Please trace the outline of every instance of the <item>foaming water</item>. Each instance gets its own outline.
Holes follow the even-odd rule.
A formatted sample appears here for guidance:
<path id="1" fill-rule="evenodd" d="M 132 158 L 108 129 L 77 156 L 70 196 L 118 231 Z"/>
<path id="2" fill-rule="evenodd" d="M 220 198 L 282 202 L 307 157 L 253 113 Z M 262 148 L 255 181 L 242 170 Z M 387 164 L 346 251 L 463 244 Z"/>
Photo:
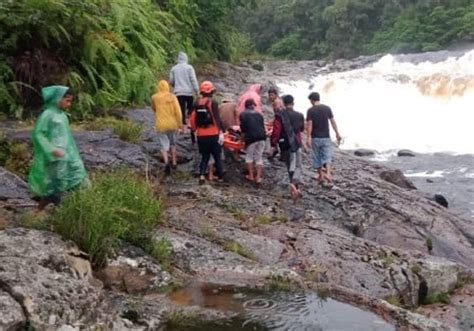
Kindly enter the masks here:
<path id="1" fill-rule="evenodd" d="M 323 299 L 313 293 L 286 293 L 281 292 L 271 293 L 245 293 L 228 287 L 224 288 L 210 284 L 191 284 L 191 285 L 170 295 L 171 299 L 175 302 L 184 305 L 198 306 L 236 313 L 240 313 L 240 318 L 235 318 L 229 321 L 225 321 L 219 326 L 218 322 L 195 327 L 191 329 L 187 326 L 169 328 L 165 330 L 193 330 L 197 331 L 220 330 L 266 330 L 289 331 L 348 330 L 366 330 L 370 331 L 395 330 L 394 327 L 376 315 L 353 306 L 331 299 Z"/>
<path id="2" fill-rule="evenodd" d="M 474 50 L 461 54 L 457 53 L 440 61 L 421 61 L 419 55 L 416 61 L 406 62 L 414 58 L 387 55 L 372 65 L 363 69 L 317 76 L 311 82 L 301 81 L 278 84 L 284 93 L 292 94 L 295 98 L 295 108 L 304 114 L 310 105 L 307 97 L 311 90 L 321 92 L 322 102 L 328 104 L 332 108 L 345 143 L 340 147 L 347 149 L 368 148 L 383 152 L 401 148 L 408 148 L 421 153 L 445 152 L 457 154 L 474 154 L 474 68 Z"/>

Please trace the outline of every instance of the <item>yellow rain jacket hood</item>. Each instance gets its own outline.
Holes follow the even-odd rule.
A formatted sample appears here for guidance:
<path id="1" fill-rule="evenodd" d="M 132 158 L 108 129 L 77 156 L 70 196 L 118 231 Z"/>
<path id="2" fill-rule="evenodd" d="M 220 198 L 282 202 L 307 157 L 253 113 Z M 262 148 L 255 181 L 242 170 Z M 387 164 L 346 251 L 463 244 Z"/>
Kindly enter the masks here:
<path id="1" fill-rule="evenodd" d="M 152 96 L 152 108 L 155 114 L 155 122 L 156 130 L 162 132 L 176 130 L 180 128 L 182 121 L 182 115 L 179 103 L 175 95 L 171 93 L 169 85 L 165 80 L 161 80 L 158 84 L 157 89 L 157 93 Z"/>

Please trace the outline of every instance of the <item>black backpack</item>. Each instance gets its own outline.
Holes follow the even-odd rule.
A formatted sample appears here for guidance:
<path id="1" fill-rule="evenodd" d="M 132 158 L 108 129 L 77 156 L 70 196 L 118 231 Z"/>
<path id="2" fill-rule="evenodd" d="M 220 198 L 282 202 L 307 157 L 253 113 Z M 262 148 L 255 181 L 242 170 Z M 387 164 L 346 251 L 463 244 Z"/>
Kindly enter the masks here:
<path id="1" fill-rule="evenodd" d="M 194 111 L 196 112 L 196 126 L 199 127 L 207 127 L 213 124 L 212 105 L 212 100 L 208 99 L 202 104 L 201 105 L 202 101 L 198 102 L 198 103 L 195 107 Z"/>

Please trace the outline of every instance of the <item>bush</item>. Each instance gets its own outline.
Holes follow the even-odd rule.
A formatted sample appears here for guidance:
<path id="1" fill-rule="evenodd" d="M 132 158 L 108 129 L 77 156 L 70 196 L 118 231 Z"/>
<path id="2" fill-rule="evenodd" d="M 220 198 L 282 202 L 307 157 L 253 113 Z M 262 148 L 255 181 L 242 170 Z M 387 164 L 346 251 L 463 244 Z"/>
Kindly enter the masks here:
<path id="1" fill-rule="evenodd" d="M 139 124 L 134 123 L 130 121 L 122 120 L 121 121 L 117 121 L 114 126 L 113 132 L 118 135 L 121 140 L 127 141 L 132 143 L 136 143 L 140 140 L 142 132 L 142 126 Z"/>
<path id="2" fill-rule="evenodd" d="M 19 142 L 13 142 L 6 138 L 2 133 L 0 136 L 0 166 L 4 167 L 8 170 L 22 177 L 23 179 L 27 177 L 32 157 L 28 144 Z"/>
<path id="3" fill-rule="evenodd" d="M 152 232 L 162 212 L 162 204 L 154 195 L 151 185 L 130 171 L 121 170 L 110 173 L 103 173 L 95 175 L 90 186 L 76 191 L 67 196 L 62 204 L 55 210 L 50 219 L 53 229 L 67 239 L 73 240 L 83 250 L 89 254 L 94 266 L 103 266 L 106 262 L 106 258 L 111 255 L 120 243 L 121 239 L 141 247 L 146 248 L 150 246 Z"/>

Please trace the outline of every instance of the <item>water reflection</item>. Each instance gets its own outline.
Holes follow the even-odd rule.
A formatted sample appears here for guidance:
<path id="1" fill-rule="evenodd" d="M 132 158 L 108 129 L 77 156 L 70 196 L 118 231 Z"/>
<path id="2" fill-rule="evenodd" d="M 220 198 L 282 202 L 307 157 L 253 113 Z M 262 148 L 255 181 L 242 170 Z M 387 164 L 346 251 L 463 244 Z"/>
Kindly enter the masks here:
<path id="1" fill-rule="evenodd" d="M 310 331 L 327 330 L 376 331 L 395 330 L 395 328 L 374 314 L 346 304 L 330 299 L 322 299 L 313 293 L 271 293 L 245 292 L 231 287 L 223 288 L 207 284 L 194 284 L 173 294 L 169 297 L 177 303 L 188 305 L 193 305 L 220 310 L 240 313 L 241 320 L 232 320 L 230 323 L 214 330 L 245 330 Z M 209 325 L 204 328 L 192 330 L 213 330 Z M 171 330 L 190 330 L 185 328 L 174 328 Z"/>

